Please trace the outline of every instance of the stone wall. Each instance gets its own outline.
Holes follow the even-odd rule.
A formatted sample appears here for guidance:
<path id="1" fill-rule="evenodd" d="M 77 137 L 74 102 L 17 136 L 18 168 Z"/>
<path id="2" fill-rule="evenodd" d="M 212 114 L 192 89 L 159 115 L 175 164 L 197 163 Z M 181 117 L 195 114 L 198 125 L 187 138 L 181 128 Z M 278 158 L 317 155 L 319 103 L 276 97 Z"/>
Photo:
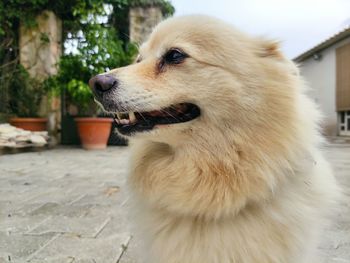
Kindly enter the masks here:
<path id="1" fill-rule="evenodd" d="M 37 79 L 42 80 L 57 73 L 57 64 L 62 53 L 62 22 L 52 11 L 45 11 L 36 18 L 38 26 L 33 28 L 28 28 L 22 25 L 20 27 L 20 36 L 19 40 L 20 52 L 20 62 L 28 71 L 31 76 Z M 130 41 L 140 44 L 144 42 L 157 24 L 162 21 L 163 17 L 160 7 L 154 6 L 147 7 L 134 7 L 129 10 L 129 21 Z M 59 138 L 57 133 L 60 129 L 61 119 L 61 102 L 59 98 L 44 98 L 40 112 L 40 115 L 48 117 L 48 127 L 51 135 L 54 135 L 53 138 Z"/>
<path id="2" fill-rule="evenodd" d="M 33 28 L 29 28 L 22 25 L 20 27 L 20 36 L 19 40 L 20 54 L 20 63 L 27 69 L 31 76 L 37 79 L 43 79 L 50 75 L 57 74 L 57 64 L 62 52 L 62 22 L 52 11 L 46 11 L 39 15 L 36 19 L 38 26 Z"/>
<path id="3" fill-rule="evenodd" d="M 52 75 L 56 74 L 58 69 L 57 64 L 62 53 L 62 22 L 52 11 L 45 11 L 36 17 L 37 27 L 29 28 L 23 25 L 20 25 L 19 43 L 20 53 L 20 62 L 29 73 L 31 77 L 39 80 L 43 80 Z M 44 97 L 41 104 L 39 115 L 48 118 L 48 129 L 53 137 L 51 138 L 58 138 L 58 130 L 60 129 L 61 115 L 59 98 L 50 98 Z"/>
<path id="4" fill-rule="evenodd" d="M 135 43 L 142 44 L 148 37 L 154 28 L 158 23 L 162 21 L 163 17 L 162 13 L 160 8 L 156 6 L 150 7 L 134 7 L 130 9 L 129 14 L 130 28 L 129 26 L 130 36 L 130 40 Z"/>

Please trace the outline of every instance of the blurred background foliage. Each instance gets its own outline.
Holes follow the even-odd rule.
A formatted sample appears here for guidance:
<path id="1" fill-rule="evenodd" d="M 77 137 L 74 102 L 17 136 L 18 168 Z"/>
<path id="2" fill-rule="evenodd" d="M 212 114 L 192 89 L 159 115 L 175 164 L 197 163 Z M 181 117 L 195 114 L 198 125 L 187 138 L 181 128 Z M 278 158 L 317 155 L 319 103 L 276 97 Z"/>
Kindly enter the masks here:
<path id="1" fill-rule="evenodd" d="M 6 102 L 0 104 L 0 111 L 20 116 L 36 116 L 39 106 L 38 99 L 45 94 L 58 95 L 65 91 L 72 102 L 85 110 L 93 98 L 87 85 L 88 80 L 92 76 L 112 68 L 123 66 L 131 62 L 137 50 L 135 46 L 129 42 L 129 23 L 128 16 L 130 8 L 134 6 L 148 6 L 159 5 L 165 17 L 174 14 L 174 9 L 170 2 L 162 0 L 31 0 L 8 0 L 0 2 L 0 102 Z M 31 79 L 26 71 L 19 63 L 19 50 L 18 46 L 19 30 L 19 25 L 23 24 L 27 27 L 37 27 L 35 17 L 45 10 L 50 10 L 63 20 L 63 35 L 64 53 L 59 62 L 59 70 L 57 76 L 52 76 L 42 82 Z M 24 100 L 32 102 L 26 106 Z M 43 35 L 42 41 L 49 41 Z"/>

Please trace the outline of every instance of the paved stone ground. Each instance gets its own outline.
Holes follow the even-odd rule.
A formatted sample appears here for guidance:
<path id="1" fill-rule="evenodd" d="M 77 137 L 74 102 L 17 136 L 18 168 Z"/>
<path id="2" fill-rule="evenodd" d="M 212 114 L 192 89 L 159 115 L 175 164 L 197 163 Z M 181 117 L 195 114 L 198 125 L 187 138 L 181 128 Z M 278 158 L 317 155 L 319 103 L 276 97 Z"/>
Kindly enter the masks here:
<path id="1" fill-rule="evenodd" d="M 130 233 L 126 212 L 127 196 L 125 186 L 127 172 L 128 148 L 122 147 L 111 147 L 104 151 L 86 151 L 75 148 L 63 148 L 37 153 L 29 153 L 0 156 L 0 263 L 8 262 L 93 263 L 137 263 L 134 251 L 135 243 Z M 338 214 L 334 215 L 334 224 L 325 232 L 326 236 L 319 249 L 323 257 L 322 263 L 350 263 L 350 145 L 338 139 L 334 141 L 326 150 L 328 158 L 332 163 L 338 179 L 345 191 L 344 199 L 341 204 L 342 208 Z"/>
<path id="2" fill-rule="evenodd" d="M 0 156 L 0 262 L 71 262 L 82 262 L 113 263 L 118 262 L 131 237 L 128 227 L 125 207 L 126 196 L 124 191 L 128 154 L 128 149 L 123 147 L 113 147 L 103 151 L 86 151 L 75 148 L 63 148 L 37 153 L 29 153 Z"/>

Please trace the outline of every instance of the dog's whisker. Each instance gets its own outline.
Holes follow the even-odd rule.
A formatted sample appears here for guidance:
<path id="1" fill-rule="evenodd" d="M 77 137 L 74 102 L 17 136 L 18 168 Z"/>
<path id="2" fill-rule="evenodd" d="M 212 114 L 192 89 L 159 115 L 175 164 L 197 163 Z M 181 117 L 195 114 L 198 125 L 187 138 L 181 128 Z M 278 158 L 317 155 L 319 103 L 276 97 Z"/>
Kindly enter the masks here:
<path id="1" fill-rule="evenodd" d="M 163 112 L 167 114 L 171 117 L 178 121 L 180 121 L 180 119 L 179 119 L 171 114 L 171 113 L 163 109 L 159 111 Z"/>
<path id="2" fill-rule="evenodd" d="M 147 122 L 146 118 L 143 116 L 141 112 L 139 112 L 139 114 L 143 119 L 143 120 Z"/>

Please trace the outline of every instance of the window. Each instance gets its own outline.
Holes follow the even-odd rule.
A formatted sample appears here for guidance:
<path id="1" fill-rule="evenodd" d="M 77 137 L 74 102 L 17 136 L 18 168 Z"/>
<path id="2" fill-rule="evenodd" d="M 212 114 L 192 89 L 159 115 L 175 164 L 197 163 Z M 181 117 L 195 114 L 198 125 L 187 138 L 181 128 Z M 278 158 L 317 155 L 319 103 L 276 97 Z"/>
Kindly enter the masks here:
<path id="1" fill-rule="evenodd" d="M 338 123 L 339 135 L 343 135 L 350 136 L 350 111 L 341 111 L 339 112 L 338 113 Z"/>

